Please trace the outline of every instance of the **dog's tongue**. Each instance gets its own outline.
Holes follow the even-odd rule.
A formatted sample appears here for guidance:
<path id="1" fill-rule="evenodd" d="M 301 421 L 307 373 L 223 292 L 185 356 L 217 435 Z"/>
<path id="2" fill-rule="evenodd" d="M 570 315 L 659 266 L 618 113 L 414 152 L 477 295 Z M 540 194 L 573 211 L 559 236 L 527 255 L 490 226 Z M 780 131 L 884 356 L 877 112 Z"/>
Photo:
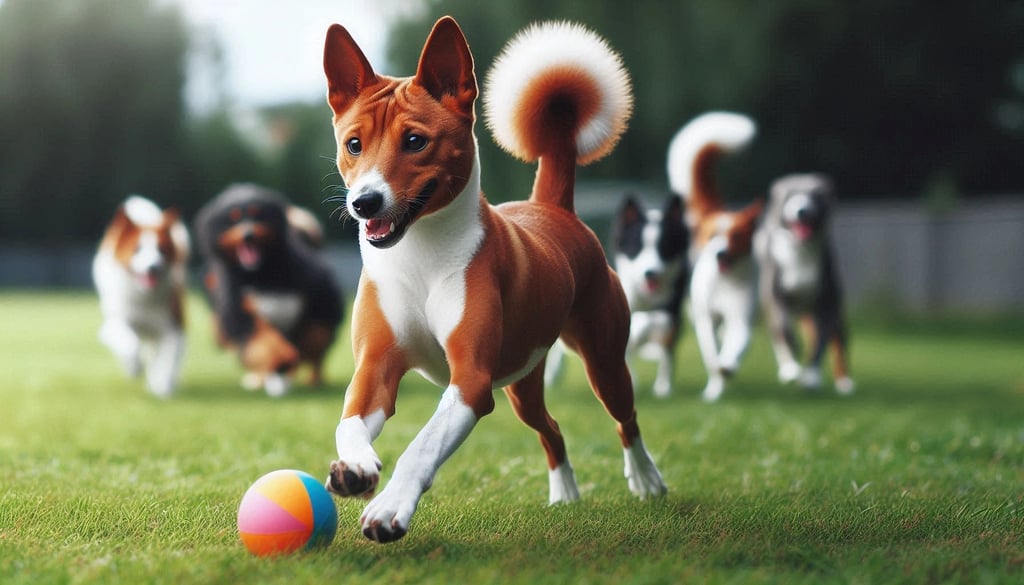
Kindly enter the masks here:
<path id="1" fill-rule="evenodd" d="M 242 243 L 237 246 L 236 252 L 238 259 L 242 266 L 248 269 L 256 268 L 260 261 L 260 253 L 257 247 L 249 243 Z"/>
<path id="2" fill-rule="evenodd" d="M 394 223 L 388 219 L 373 218 L 366 221 L 366 234 L 369 239 L 381 239 L 389 235 L 393 230 Z"/>
<path id="3" fill-rule="evenodd" d="M 143 288 L 148 289 L 152 289 L 156 287 L 157 283 L 157 277 L 154 273 L 146 272 L 146 273 L 139 275 L 139 281 Z"/>
<path id="4" fill-rule="evenodd" d="M 655 292 L 658 287 L 660 282 L 658 277 L 652 277 L 648 276 L 650 277 L 645 277 L 645 285 L 647 292 Z"/>
<path id="5" fill-rule="evenodd" d="M 806 224 L 802 223 L 795 223 L 792 228 L 794 233 L 799 240 L 806 240 L 813 235 L 813 229 Z"/>

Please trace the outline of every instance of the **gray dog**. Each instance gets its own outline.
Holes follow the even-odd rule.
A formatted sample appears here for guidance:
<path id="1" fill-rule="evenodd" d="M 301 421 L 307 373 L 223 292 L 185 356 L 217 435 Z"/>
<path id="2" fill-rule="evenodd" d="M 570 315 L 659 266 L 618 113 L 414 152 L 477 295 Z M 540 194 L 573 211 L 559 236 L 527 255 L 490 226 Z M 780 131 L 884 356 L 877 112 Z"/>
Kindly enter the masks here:
<path id="1" fill-rule="evenodd" d="M 836 391 L 847 395 L 855 389 L 848 372 L 847 333 L 843 315 L 841 287 L 829 236 L 830 216 L 835 206 L 836 196 L 832 182 L 828 177 L 818 174 L 792 174 L 778 179 L 772 184 L 769 205 L 754 244 L 760 265 L 759 290 L 777 362 L 779 381 L 786 383 L 797 382 L 807 389 L 817 389 L 822 385 L 821 362 L 827 345 L 831 344 L 834 355 L 833 374 Z M 805 323 L 806 337 L 813 350 L 807 365 L 801 365 L 798 355 L 799 343 L 794 324 L 799 319 Z"/>

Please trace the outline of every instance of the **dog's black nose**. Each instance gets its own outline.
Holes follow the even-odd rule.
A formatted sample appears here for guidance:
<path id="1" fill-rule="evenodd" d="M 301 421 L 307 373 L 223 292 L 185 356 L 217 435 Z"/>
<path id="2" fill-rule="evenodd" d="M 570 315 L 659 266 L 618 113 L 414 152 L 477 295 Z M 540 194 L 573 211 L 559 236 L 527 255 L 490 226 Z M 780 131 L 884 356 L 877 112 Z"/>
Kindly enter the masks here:
<path id="1" fill-rule="evenodd" d="M 365 219 L 373 217 L 383 206 L 384 198 L 380 192 L 376 191 L 372 191 L 363 194 L 353 200 L 351 204 L 354 212 L 359 216 Z"/>
<path id="2" fill-rule="evenodd" d="M 720 262 L 725 262 L 729 260 L 729 255 L 728 250 L 722 249 L 724 250 L 719 250 L 716 254 L 716 259 Z"/>
<path id="3" fill-rule="evenodd" d="M 657 280 L 660 276 L 660 272 L 653 270 L 646 270 L 644 273 L 644 278 L 648 280 Z"/>

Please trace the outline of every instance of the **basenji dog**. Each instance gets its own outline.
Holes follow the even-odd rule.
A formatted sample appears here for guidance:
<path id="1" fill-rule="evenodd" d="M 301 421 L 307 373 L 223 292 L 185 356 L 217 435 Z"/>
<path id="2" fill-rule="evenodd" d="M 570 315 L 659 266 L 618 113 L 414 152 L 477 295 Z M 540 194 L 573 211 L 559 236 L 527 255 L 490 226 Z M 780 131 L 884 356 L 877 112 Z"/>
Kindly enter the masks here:
<path id="1" fill-rule="evenodd" d="M 490 206 L 481 190 L 481 174 L 474 128 L 477 87 L 473 58 L 463 32 L 450 16 L 438 20 L 425 43 L 414 77 L 396 78 L 377 74 L 345 28 L 333 24 L 327 32 L 324 63 L 338 149 L 337 166 L 347 187 L 346 212 L 358 221 L 363 268 L 354 305 L 352 327 L 355 368 L 336 433 L 337 458 L 325 484 L 334 493 L 344 496 L 373 494 L 383 466 L 372 444 L 395 409 L 399 380 L 411 369 L 445 389 L 436 411 L 397 461 L 389 482 L 367 505 L 359 519 L 364 536 L 382 543 L 404 536 L 423 493 L 430 487 L 439 468 L 495 404 L 493 390 L 502 387 L 520 419 L 538 433 L 547 455 L 550 504 L 576 500 L 579 494 L 562 435 L 544 403 L 544 357 L 558 336 L 583 358 L 592 388 L 618 425 L 629 488 L 640 497 L 660 495 L 667 489 L 641 438 L 625 354 L 629 330 L 629 309 L 620 284 L 607 262 L 599 240 L 574 212 L 575 168 L 611 152 L 626 124 L 632 105 L 630 82 L 618 56 L 595 34 L 575 24 L 542 24 L 522 32 L 507 46 L 488 75 L 485 111 L 498 144 L 521 159 L 540 162 L 529 201 Z"/>
<path id="2" fill-rule="evenodd" d="M 750 143 L 756 132 L 755 124 L 747 116 L 726 112 L 709 112 L 695 118 L 680 130 L 671 141 L 668 156 L 668 174 L 671 188 L 685 199 L 687 221 L 693 234 L 691 253 L 693 265 L 690 288 L 691 317 L 708 380 L 702 394 L 703 400 L 711 402 L 718 400 L 724 389 L 726 380 L 736 372 L 749 343 L 756 313 L 756 266 L 752 256 L 752 239 L 765 202 L 759 198 L 739 211 L 727 210 L 715 179 L 716 162 L 721 156 L 738 151 Z"/>
<path id="3" fill-rule="evenodd" d="M 103 319 L 98 338 L 115 354 L 128 376 L 135 377 L 144 374 L 149 392 L 164 398 L 171 396 L 178 383 L 180 369 L 185 349 L 184 308 L 186 285 L 186 269 L 190 248 L 188 232 L 174 209 L 162 210 L 153 202 L 140 196 L 129 196 L 117 209 L 104 234 L 92 264 L 92 275 L 99 297 Z"/>
<path id="4" fill-rule="evenodd" d="M 290 375 L 301 363 L 309 364 L 309 383 L 314 386 L 321 385 L 323 363 L 343 316 L 341 293 L 333 273 L 317 249 L 322 241 L 322 230 L 314 215 L 303 209 L 290 204 L 277 192 L 252 184 L 236 184 L 230 186 L 199 210 L 196 221 L 196 235 L 207 264 L 204 282 L 208 298 L 215 315 L 215 327 L 220 345 L 237 351 L 246 371 L 241 384 L 248 389 L 263 389 L 271 396 L 282 396 L 290 387 Z"/>
<path id="5" fill-rule="evenodd" d="M 670 196 L 662 209 L 648 209 L 636 195 L 626 194 L 615 215 L 610 245 L 610 253 L 631 310 L 631 322 L 627 359 L 636 380 L 634 365 L 639 358 L 656 362 L 657 370 L 653 388 L 654 396 L 665 397 L 671 393 L 675 369 L 675 352 L 681 330 L 681 314 L 689 283 L 689 262 L 687 257 L 689 232 L 683 220 L 683 207 L 680 197 Z M 545 383 L 550 386 L 558 382 L 564 370 L 564 344 L 556 343 L 550 350 L 545 370 Z"/>
<path id="6" fill-rule="evenodd" d="M 848 372 L 847 328 L 843 314 L 842 293 L 837 266 L 830 239 L 830 221 L 836 201 L 836 193 L 832 180 L 824 174 L 790 174 L 778 179 L 771 186 L 769 203 L 762 223 L 755 236 L 755 250 L 760 266 L 759 291 L 778 368 L 778 379 L 784 383 L 797 382 L 807 389 L 817 389 L 822 385 L 821 364 L 827 345 L 833 348 L 833 378 L 836 391 L 842 394 L 852 393 L 855 385 Z M 804 340 L 813 346 L 807 366 L 801 366 L 798 356 L 798 336 L 794 326 L 800 318 L 807 320 L 811 334 Z"/>

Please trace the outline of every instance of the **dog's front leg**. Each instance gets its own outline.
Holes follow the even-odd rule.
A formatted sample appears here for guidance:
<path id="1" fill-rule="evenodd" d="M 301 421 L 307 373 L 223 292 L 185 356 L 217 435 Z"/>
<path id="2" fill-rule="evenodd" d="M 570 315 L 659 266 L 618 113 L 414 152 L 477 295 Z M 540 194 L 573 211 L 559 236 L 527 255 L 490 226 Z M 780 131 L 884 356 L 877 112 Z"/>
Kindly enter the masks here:
<path id="1" fill-rule="evenodd" d="M 163 398 L 170 397 L 177 385 L 178 379 L 178 374 L 185 349 L 185 336 L 182 330 L 174 330 L 164 334 L 157 342 L 152 362 L 147 367 L 147 381 L 150 391 L 157 396 Z"/>
<path id="2" fill-rule="evenodd" d="M 371 501 L 362 514 L 361 521 L 364 535 L 372 540 L 383 543 L 394 541 L 405 535 L 422 494 L 429 488 L 438 469 L 467 437 L 479 418 L 475 410 L 466 403 L 459 387 L 453 384 L 447 387 L 435 412 L 398 460 L 393 473 L 386 487 Z"/>
<path id="3" fill-rule="evenodd" d="M 386 420 L 394 413 L 398 384 L 406 369 L 403 361 L 391 353 L 376 354 L 374 358 L 359 361 L 351 383 L 346 392 L 344 410 L 335 434 L 338 459 L 331 464 L 329 476 L 325 484 L 328 490 L 340 496 L 371 496 L 378 485 L 382 463 L 372 446 L 373 442 L 380 433 Z"/>

